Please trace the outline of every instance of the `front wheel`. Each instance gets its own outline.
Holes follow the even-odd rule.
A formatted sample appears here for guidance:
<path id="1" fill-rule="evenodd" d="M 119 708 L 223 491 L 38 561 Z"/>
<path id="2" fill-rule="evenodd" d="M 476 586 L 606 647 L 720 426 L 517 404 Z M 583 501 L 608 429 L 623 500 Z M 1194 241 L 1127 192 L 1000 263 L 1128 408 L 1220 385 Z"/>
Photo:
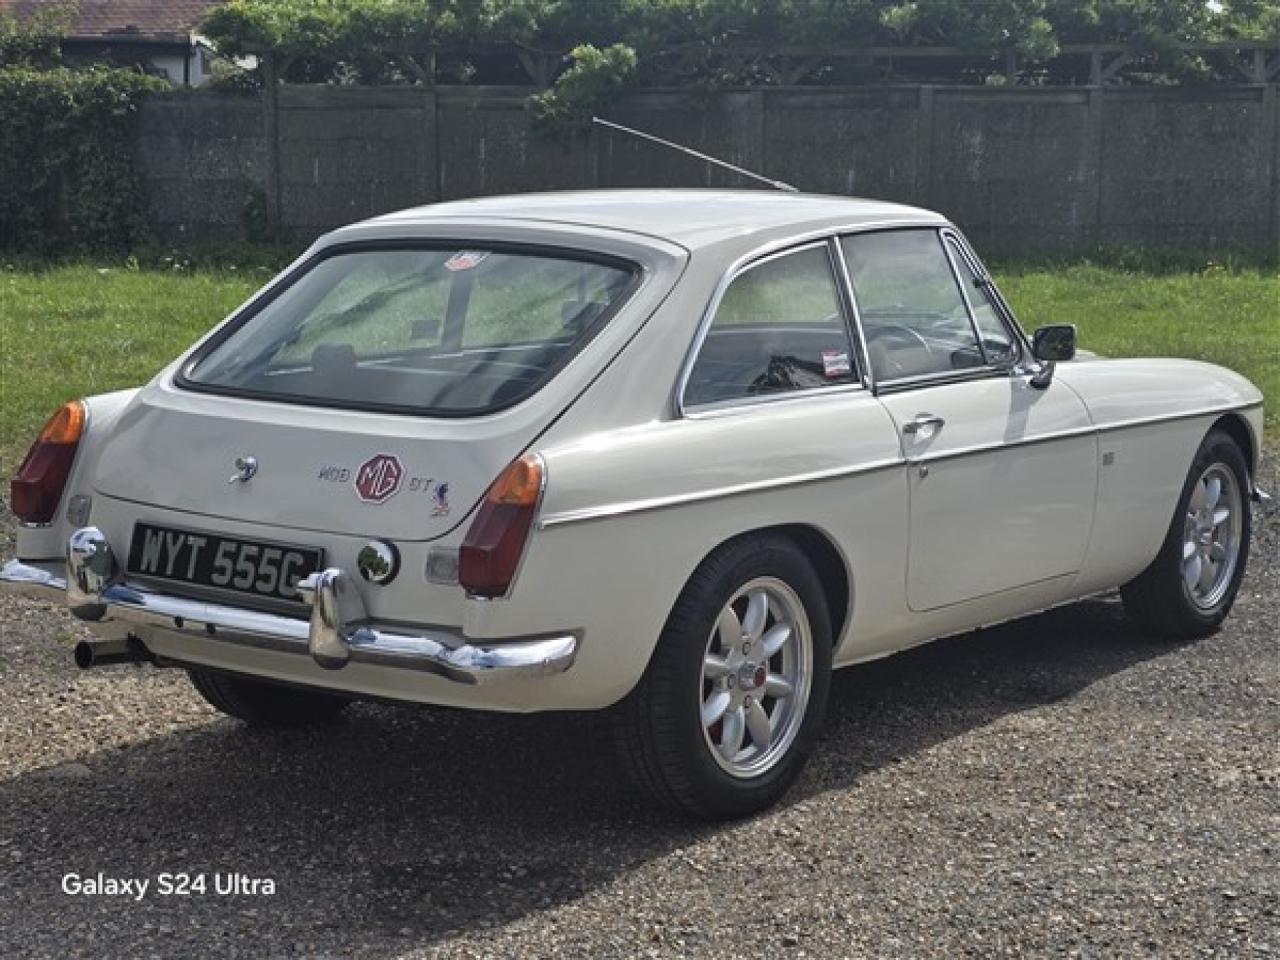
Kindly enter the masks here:
<path id="1" fill-rule="evenodd" d="M 1244 574 L 1250 546 L 1251 520 L 1248 469 L 1237 441 L 1220 430 L 1212 430 L 1203 441 L 1192 464 L 1160 553 L 1143 573 L 1121 589 L 1126 612 L 1141 625 L 1158 634 L 1187 640 L 1216 631 L 1231 609 Z"/>
<path id="2" fill-rule="evenodd" d="M 638 784 L 662 803 L 703 819 L 722 819 L 747 815 L 775 803 L 797 777 L 813 746 L 825 709 L 830 680 L 832 639 L 829 614 L 821 584 L 806 556 L 793 542 L 782 537 L 759 535 L 734 541 L 707 559 L 690 579 L 673 608 L 643 679 L 617 710 L 617 737 L 624 763 Z"/>

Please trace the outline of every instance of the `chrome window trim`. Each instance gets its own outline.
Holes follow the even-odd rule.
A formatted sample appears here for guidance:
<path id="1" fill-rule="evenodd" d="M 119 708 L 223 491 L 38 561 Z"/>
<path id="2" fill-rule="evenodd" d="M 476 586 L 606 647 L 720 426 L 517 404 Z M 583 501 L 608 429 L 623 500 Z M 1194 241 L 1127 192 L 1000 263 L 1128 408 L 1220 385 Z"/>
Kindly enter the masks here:
<path id="1" fill-rule="evenodd" d="M 765 394 L 754 397 L 724 400 L 697 405 L 684 415 L 683 419 L 694 421 L 723 418 L 741 413 L 761 405 L 775 405 L 816 402 L 820 399 L 828 400 L 845 394 L 870 395 L 863 383 L 853 382 L 783 393 Z"/>
<path id="2" fill-rule="evenodd" d="M 1027 374 L 1011 368 L 994 367 L 976 367 L 966 369 L 914 375 L 879 382 L 876 389 L 877 395 L 886 395 L 918 389 L 992 379 L 1011 378 Z"/>
<path id="3" fill-rule="evenodd" d="M 827 395 L 836 390 L 865 389 L 861 379 L 856 383 L 839 383 L 782 394 L 765 394 L 753 397 L 735 398 L 703 404 L 686 404 L 685 397 L 688 383 L 725 294 L 734 281 L 751 270 L 783 257 L 820 247 L 825 250 L 840 314 L 851 355 L 855 353 L 857 345 L 851 330 L 844 296 L 841 289 L 840 264 L 833 253 L 834 234 L 826 229 L 812 234 L 790 238 L 785 242 L 767 245 L 736 261 L 718 282 L 707 308 L 703 313 L 691 348 L 683 361 L 677 381 L 673 403 L 678 418 L 695 419 L 711 408 L 717 411 L 729 408 L 751 407 L 757 404 L 797 396 Z"/>
<path id="4" fill-rule="evenodd" d="M 876 392 L 877 383 L 870 359 L 867 341 L 863 331 L 861 310 L 857 302 L 847 261 L 841 240 L 844 234 L 829 238 L 837 265 L 838 281 L 841 287 L 841 296 L 848 311 L 850 332 L 863 374 L 862 381 L 868 391 Z"/>
<path id="5" fill-rule="evenodd" d="M 977 323 L 974 305 L 969 289 L 970 284 L 962 274 L 960 267 L 956 262 L 957 248 L 953 240 L 946 232 L 942 232 L 939 237 L 943 250 L 969 319 L 969 326 L 984 367 L 993 368 L 1008 366 L 1013 364 L 994 364 L 989 357 L 983 338 L 982 332 Z M 966 264 L 966 268 L 971 275 L 974 282 L 978 281 L 978 275 Z M 997 314 L 997 319 L 1003 326 L 1003 319 Z"/>
<path id="6" fill-rule="evenodd" d="M 1027 363 L 1030 358 L 1030 339 L 979 257 L 959 231 L 950 226 L 942 229 L 942 233 L 949 246 L 957 251 L 977 280 L 983 281 L 986 293 L 1007 331 L 1012 334 L 1011 343 L 1016 349 L 1017 355 L 1008 366 L 1015 369 Z"/>
<path id="7" fill-rule="evenodd" d="M 742 269 L 758 260 L 783 252 L 794 247 L 821 241 L 838 244 L 839 237 L 861 232 L 916 227 L 938 230 L 943 224 L 942 220 L 932 223 L 922 223 L 918 220 L 888 218 L 880 221 L 823 227 L 768 242 L 733 261 L 718 282 L 707 309 L 703 312 L 693 342 L 684 360 L 672 393 L 671 403 L 677 417 L 688 417 L 689 413 L 684 403 L 684 394 L 687 381 L 702 345 L 715 310 L 728 284 Z"/>

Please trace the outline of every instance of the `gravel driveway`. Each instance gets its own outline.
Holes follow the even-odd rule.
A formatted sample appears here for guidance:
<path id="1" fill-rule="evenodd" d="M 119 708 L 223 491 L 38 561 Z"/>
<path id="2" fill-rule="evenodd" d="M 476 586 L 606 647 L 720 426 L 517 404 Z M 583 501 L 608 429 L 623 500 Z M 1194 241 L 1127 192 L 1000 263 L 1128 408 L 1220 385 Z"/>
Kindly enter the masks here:
<path id="1" fill-rule="evenodd" d="M 1257 516 L 1251 571 L 1227 628 L 1194 646 L 1156 646 L 1130 630 L 1113 600 L 1092 601 L 838 673 L 822 748 L 783 807 L 727 827 L 679 823 L 647 807 L 616 777 L 605 726 L 591 715 L 512 718 L 362 705 L 323 731 L 252 733 L 204 706 L 179 673 L 123 666 L 78 673 L 69 655 L 81 628 L 56 607 L 0 598 L 0 957 L 695 957 L 1280 957 L 1280 514 L 1270 505 Z M 99 877 L 131 887 L 114 895 L 63 891 Z M 1263 485 L 1280 492 L 1280 470 L 1273 455 Z"/>

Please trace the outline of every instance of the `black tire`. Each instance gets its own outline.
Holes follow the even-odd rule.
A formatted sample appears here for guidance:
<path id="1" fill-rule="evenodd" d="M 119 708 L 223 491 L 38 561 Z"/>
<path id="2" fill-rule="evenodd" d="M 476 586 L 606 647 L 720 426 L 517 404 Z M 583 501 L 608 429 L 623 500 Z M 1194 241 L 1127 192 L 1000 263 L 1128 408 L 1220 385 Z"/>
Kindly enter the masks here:
<path id="1" fill-rule="evenodd" d="M 673 607 L 642 681 L 615 709 L 615 736 L 624 765 L 637 785 L 662 804 L 693 816 L 714 821 L 745 816 L 774 804 L 795 781 L 812 750 L 824 716 L 830 684 L 832 645 L 830 618 L 820 581 L 804 553 L 791 540 L 775 535 L 753 535 L 730 542 L 707 559 L 693 574 Z"/>
<path id="2" fill-rule="evenodd" d="M 194 687 L 209 704 L 226 715 L 257 727 L 289 727 L 330 722 L 351 702 L 342 697 L 210 671 L 190 669 L 188 673 Z"/>
<path id="3" fill-rule="evenodd" d="M 1192 463 L 1162 547 L 1146 570 L 1120 590 L 1127 614 L 1152 635 L 1181 640 L 1194 639 L 1214 632 L 1228 615 L 1237 594 L 1248 559 L 1251 531 L 1251 509 L 1248 467 L 1237 441 L 1217 428 L 1207 434 Z"/>

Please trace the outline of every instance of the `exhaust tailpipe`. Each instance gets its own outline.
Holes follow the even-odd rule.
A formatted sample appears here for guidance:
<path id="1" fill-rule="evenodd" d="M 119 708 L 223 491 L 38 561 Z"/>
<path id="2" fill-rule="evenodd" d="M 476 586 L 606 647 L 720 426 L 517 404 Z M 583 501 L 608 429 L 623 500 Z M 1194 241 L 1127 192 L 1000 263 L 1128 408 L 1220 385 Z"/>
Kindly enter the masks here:
<path id="1" fill-rule="evenodd" d="M 74 649 L 74 658 L 76 665 L 82 669 L 125 663 L 154 662 L 154 656 L 142 642 L 134 637 L 120 639 L 80 641 Z"/>

